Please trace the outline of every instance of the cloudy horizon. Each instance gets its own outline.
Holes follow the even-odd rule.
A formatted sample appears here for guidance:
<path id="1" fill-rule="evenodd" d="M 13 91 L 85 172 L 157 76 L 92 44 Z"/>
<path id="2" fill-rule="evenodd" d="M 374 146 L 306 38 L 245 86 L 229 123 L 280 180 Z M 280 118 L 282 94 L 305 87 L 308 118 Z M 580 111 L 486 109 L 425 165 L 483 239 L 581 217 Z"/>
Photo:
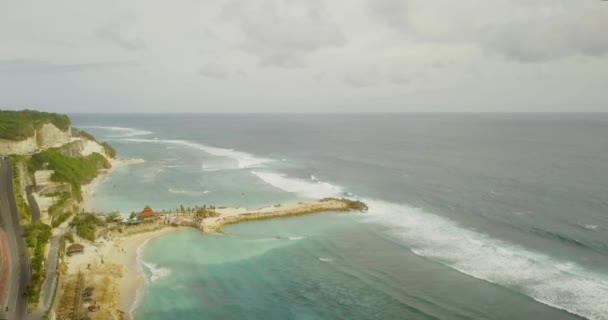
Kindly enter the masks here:
<path id="1" fill-rule="evenodd" d="M 461 0 L 364 0 L 342 1 L 316 0 L 229 0 L 156 2 L 144 1 L 109 1 L 90 3 L 63 0 L 46 2 L 0 0 L 3 9 L 0 15 L 0 49 L 0 109 L 32 108 L 67 113 L 158 112 L 287 112 L 608 112 L 608 96 L 604 93 L 608 80 L 608 2 L 597 0 Z"/>

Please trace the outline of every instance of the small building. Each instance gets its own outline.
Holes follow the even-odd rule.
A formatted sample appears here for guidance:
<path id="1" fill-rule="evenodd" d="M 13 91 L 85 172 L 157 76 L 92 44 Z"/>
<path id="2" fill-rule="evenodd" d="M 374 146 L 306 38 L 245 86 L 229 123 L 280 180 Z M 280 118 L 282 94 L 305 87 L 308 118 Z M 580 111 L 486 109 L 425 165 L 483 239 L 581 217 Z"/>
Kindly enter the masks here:
<path id="1" fill-rule="evenodd" d="M 155 213 L 149 205 L 146 205 L 142 212 L 139 213 L 135 216 L 140 220 L 147 221 L 151 220 L 155 220 L 157 217 L 156 213 Z"/>
<path id="2" fill-rule="evenodd" d="M 69 257 L 70 256 L 77 253 L 83 253 L 84 249 L 84 245 L 80 244 L 72 244 L 66 249 L 66 253 Z"/>

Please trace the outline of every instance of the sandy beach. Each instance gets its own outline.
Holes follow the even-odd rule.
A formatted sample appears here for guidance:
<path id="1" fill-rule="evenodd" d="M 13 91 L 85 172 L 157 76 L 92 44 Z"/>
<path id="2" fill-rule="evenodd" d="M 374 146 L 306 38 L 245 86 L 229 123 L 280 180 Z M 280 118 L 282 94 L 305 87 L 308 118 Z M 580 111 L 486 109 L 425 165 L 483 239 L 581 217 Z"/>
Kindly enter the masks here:
<path id="1" fill-rule="evenodd" d="M 127 319 L 131 319 L 130 314 L 140 300 L 146 285 L 146 279 L 138 263 L 138 254 L 146 243 L 150 240 L 172 232 L 183 230 L 184 228 L 167 227 L 156 231 L 141 233 L 114 240 L 114 244 L 107 254 L 106 259 L 109 263 L 119 264 L 125 266 L 125 272 L 120 282 L 120 307 L 125 313 Z"/>
<path id="2" fill-rule="evenodd" d="M 122 318 L 131 319 L 131 312 L 140 300 L 146 285 L 146 280 L 138 262 L 138 255 L 145 244 L 150 240 L 169 233 L 185 229 L 167 226 L 153 231 L 146 231 L 122 237 L 117 237 L 110 240 L 98 240 L 95 244 L 80 242 L 85 245 L 84 253 L 66 257 L 68 282 L 74 282 L 79 273 L 83 275 L 87 286 L 95 287 L 100 293 L 93 296 L 96 304 L 102 307 L 98 313 L 91 313 L 92 319 L 118 319 Z"/>

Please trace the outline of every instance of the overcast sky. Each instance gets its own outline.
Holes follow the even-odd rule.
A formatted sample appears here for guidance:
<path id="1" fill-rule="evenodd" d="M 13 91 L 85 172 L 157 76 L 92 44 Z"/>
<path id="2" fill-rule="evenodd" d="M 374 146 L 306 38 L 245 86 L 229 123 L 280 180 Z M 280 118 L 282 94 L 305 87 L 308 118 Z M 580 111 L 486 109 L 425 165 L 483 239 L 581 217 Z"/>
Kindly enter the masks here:
<path id="1" fill-rule="evenodd" d="M 0 0 L 0 109 L 32 108 L 62 112 L 405 112 L 496 111 L 608 111 L 608 2 L 599 0 L 217 0 L 64 1 Z"/>

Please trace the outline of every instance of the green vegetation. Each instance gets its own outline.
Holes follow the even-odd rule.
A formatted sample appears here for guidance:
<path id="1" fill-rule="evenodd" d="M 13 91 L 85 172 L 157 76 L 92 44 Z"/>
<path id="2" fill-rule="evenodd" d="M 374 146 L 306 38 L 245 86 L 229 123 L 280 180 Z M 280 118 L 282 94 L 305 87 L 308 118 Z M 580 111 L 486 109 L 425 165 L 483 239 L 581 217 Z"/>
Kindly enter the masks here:
<path id="1" fill-rule="evenodd" d="M 104 149 L 105 153 L 111 158 L 116 158 L 116 151 L 111 145 L 106 142 L 102 142 L 101 145 Z"/>
<path id="2" fill-rule="evenodd" d="M 51 179 L 57 182 L 68 182 L 72 187 L 72 191 L 73 195 L 78 201 L 82 200 L 81 185 L 89 183 L 99 174 L 99 170 L 103 168 L 109 168 L 110 164 L 105 157 L 98 153 L 94 153 L 88 156 L 79 158 L 74 158 L 64 155 L 56 149 L 52 148 L 36 154 L 31 157 L 29 165 L 30 172 L 43 169 L 51 169 L 55 171 Z"/>
<path id="3" fill-rule="evenodd" d="M 39 221 L 34 224 L 24 226 L 24 231 L 26 243 L 30 253 L 31 279 L 28 291 L 28 298 L 31 303 L 37 303 L 39 299 L 40 291 L 45 274 L 44 265 L 45 258 L 44 254 L 46 245 L 49 241 L 52 235 L 50 226 Z"/>
<path id="4" fill-rule="evenodd" d="M 43 124 L 50 123 L 54 125 L 62 131 L 67 131 L 69 128 L 71 123 L 69 118 L 65 115 L 30 110 L 15 111 L 0 111 L 0 139 L 7 139 L 16 141 L 25 139 L 34 136 L 35 130 L 41 127 Z"/>
<path id="5" fill-rule="evenodd" d="M 52 196 L 54 200 L 54 203 L 48 208 L 48 212 L 50 216 L 54 219 L 54 217 L 58 210 L 62 208 L 69 199 L 70 199 L 71 195 L 69 192 L 64 192 L 60 193 L 54 193 L 48 196 Z"/>
<path id="6" fill-rule="evenodd" d="M 78 137 L 94 141 L 97 141 L 94 136 L 83 130 L 75 128 L 72 128 L 72 136 L 77 137 Z"/>
<path id="7" fill-rule="evenodd" d="M 69 231 L 65 233 L 63 237 L 64 237 L 64 239 L 70 243 L 74 243 L 75 242 L 74 240 L 73 233 L 70 231 Z"/>
<path id="8" fill-rule="evenodd" d="M 53 228 L 55 228 L 57 227 L 67 220 L 72 214 L 73 213 L 69 211 L 67 212 L 61 213 L 61 214 L 53 218 L 52 222 L 51 224 Z"/>
<path id="9" fill-rule="evenodd" d="M 114 220 L 119 217 L 118 213 L 111 213 L 106 216 L 106 221 L 109 222 L 113 221 Z"/>
<path id="10" fill-rule="evenodd" d="M 19 215 L 21 223 L 29 223 L 31 219 L 32 214 L 31 209 L 25 199 L 22 192 L 23 189 L 21 185 L 21 169 L 23 162 L 24 157 L 18 156 L 11 156 L 14 165 L 13 172 L 13 183 L 14 193 L 16 200 Z"/>
<path id="11" fill-rule="evenodd" d="M 70 226 L 75 227 L 77 235 L 82 238 L 90 241 L 94 241 L 96 237 L 96 231 L 98 227 L 102 227 L 106 225 L 105 221 L 102 220 L 95 215 L 91 213 L 85 213 L 75 216 L 75 217 L 70 224 Z"/>

